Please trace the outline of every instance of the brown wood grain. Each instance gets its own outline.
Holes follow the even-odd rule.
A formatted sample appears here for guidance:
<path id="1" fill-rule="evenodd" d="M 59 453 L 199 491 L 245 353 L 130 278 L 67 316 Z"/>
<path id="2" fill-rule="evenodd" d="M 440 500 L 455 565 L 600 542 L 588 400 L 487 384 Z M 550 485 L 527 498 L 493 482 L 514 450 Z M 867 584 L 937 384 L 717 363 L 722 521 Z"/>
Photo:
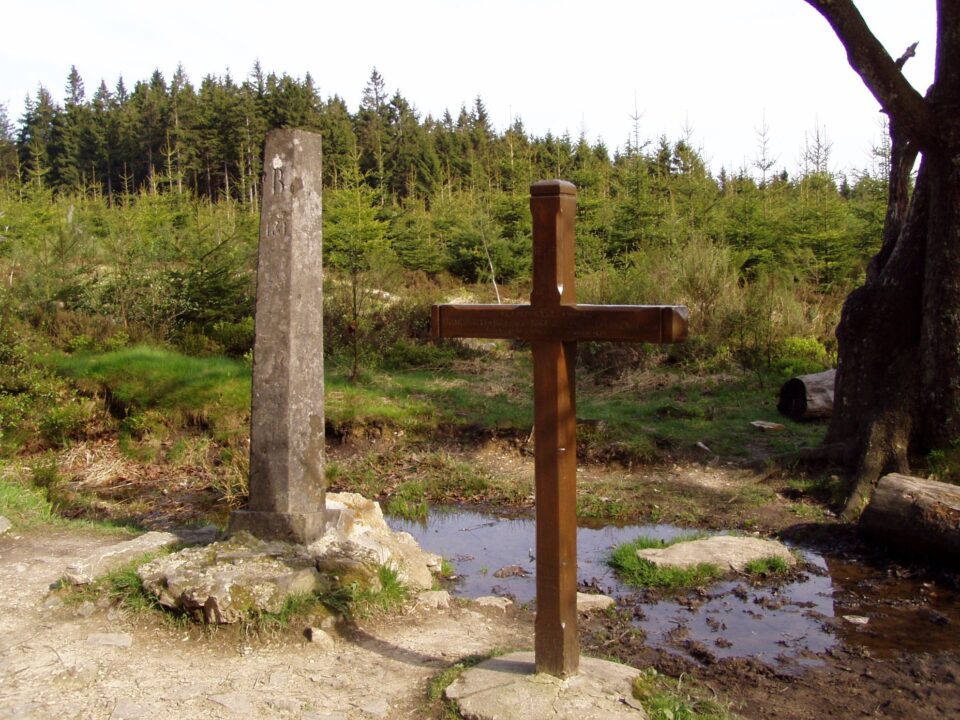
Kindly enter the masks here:
<path id="1" fill-rule="evenodd" d="M 435 305 L 432 312 L 433 338 L 494 338 L 531 340 L 534 363 L 534 425 L 536 513 L 536 628 L 535 651 L 537 671 L 564 678 L 577 673 L 579 661 L 576 596 L 577 581 L 575 361 L 578 341 L 677 342 L 686 338 L 688 313 L 684 306 L 624 306 L 580 305 L 576 304 L 574 219 L 576 214 L 576 193 L 572 183 L 555 180 L 536 182 L 531 188 L 531 210 L 533 218 L 533 286 L 530 305 Z"/>

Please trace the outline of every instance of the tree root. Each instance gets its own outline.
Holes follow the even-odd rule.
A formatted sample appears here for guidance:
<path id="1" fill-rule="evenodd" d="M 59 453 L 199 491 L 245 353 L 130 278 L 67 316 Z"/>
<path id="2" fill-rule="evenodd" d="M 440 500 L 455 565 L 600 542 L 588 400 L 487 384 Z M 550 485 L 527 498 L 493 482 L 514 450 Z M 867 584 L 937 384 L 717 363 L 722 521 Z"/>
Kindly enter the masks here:
<path id="1" fill-rule="evenodd" d="M 844 441 L 825 444 L 815 448 L 807 448 L 771 456 L 751 462 L 747 466 L 757 471 L 769 470 L 771 466 L 778 468 L 793 467 L 798 465 L 811 466 L 835 464 L 849 467 L 853 465 L 856 457 L 856 448 L 852 441 Z"/>
<path id="2" fill-rule="evenodd" d="M 897 412 L 872 421 L 865 435 L 847 501 L 840 515 L 841 519 L 848 522 L 856 522 L 864 510 L 881 475 L 891 471 L 909 475 L 909 464 L 907 455 L 910 421 Z"/>

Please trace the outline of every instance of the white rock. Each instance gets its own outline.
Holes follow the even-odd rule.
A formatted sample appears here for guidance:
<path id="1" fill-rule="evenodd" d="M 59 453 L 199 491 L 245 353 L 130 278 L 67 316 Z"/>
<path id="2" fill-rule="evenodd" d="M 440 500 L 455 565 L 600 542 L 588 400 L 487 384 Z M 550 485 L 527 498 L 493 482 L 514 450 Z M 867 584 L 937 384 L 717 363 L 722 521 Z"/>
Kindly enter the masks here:
<path id="1" fill-rule="evenodd" d="M 76 609 L 75 614 L 80 617 L 86 618 L 89 617 L 95 613 L 97 608 L 93 602 L 86 600 Z"/>
<path id="2" fill-rule="evenodd" d="M 661 567 L 690 567 L 703 563 L 717 566 L 725 571 L 729 570 L 740 572 L 752 561 L 773 557 L 781 559 L 789 566 L 793 566 L 797 560 L 784 545 L 776 541 L 750 537 L 719 535 L 697 540 L 680 542 L 665 548 L 642 549 L 637 551 L 637 556 Z"/>
<path id="3" fill-rule="evenodd" d="M 396 568 L 399 581 L 414 589 L 430 590 L 433 583 L 432 571 L 439 570 L 442 561 L 439 555 L 423 551 L 409 533 L 392 531 L 384 519 L 379 504 L 355 493 L 327 493 L 327 506 L 329 527 L 322 537 L 309 546 L 308 550 L 317 560 L 318 566 L 322 570 L 352 565 L 358 568 L 365 566 L 374 570 L 383 564 Z"/>
<path id="4" fill-rule="evenodd" d="M 302 550 L 292 546 L 276 546 L 258 541 L 248 536 L 249 546 L 238 539 L 197 548 L 188 548 L 176 554 L 159 558 L 139 568 L 137 572 L 147 590 L 155 594 L 162 605 L 200 615 L 209 623 L 230 623 L 239 621 L 247 613 L 255 611 L 278 612 L 288 595 L 308 593 L 328 588 L 327 580 L 314 567 L 310 559 L 302 555 Z"/>
<path id="5" fill-rule="evenodd" d="M 117 701 L 113 711 L 110 716 L 110 720 L 133 720 L 144 717 L 151 712 L 149 707 L 139 704 L 129 698 L 124 698 Z"/>
<path id="6" fill-rule="evenodd" d="M 131 635 L 124 633 L 96 633 L 89 635 L 86 639 L 86 644 L 91 645 L 109 647 L 127 648 L 131 646 L 133 639 Z"/>
<path id="7" fill-rule="evenodd" d="M 869 623 L 869 618 L 864 616 L 848 615 L 842 615 L 843 619 L 852 624 L 857 625 L 865 625 Z"/>
<path id="8" fill-rule="evenodd" d="M 514 603 L 508 598 L 497 596 L 484 596 L 476 599 L 475 603 L 480 606 L 485 607 L 494 607 L 504 611 Z"/>
<path id="9" fill-rule="evenodd" d="M 305 635 L 309 641 L 323 649 L 333 649 L 335 646 L 335 640 L 325 630 L 315 627 L 308 627 L 305 632 Z"/>
<path id="10" fill-rule="evenodd" d="M 605 610 L 615 605 L 615 600 L 608 596 L 600 594 L 589 594 L 577 592 L 577 609 L 579 613 L 587 613 Z"/>
<path id="11" fill-rule="evenodd" d="M 209 700 L 228 709 L 237 714 L 247 718 L 252 718 L 258 715 L 252 702 L 248 696 L 242 693 L 233 692 L 208 696 Z"/>
<path id="12" fill-rule="evenodd" d="M 179 542 L 177 535 L 167 532 L 148 532 L 134 539 L 114 544 L 102 549 L 86 558 L 68 566 L 63 579 L 70 584 L 86 584 L 134 559 Z"/>
<path id="13" fill-rule="evenodd" d="M 360 707 L 361 711 L 369 715 L 376 717 L 386 717 L 389 712 L 390 708 L 388 701 L 384 699 L 379 699 L 368 702 Z"/>
<path id="14" fill-rule="evenodd" d="M 443 590 L 437 591 L 422 591 L 417 597 L 417 604 L 434 609 L 445 609 L 449 608 L 450 596 L 448 592 Z"/>
<path id="15" fill-rule="evenodd" d="M 12 525 L 10 521 L 6 518 L 4 516 L 0 516 L 0 535 L 4 534 L 11 529 Z"/>

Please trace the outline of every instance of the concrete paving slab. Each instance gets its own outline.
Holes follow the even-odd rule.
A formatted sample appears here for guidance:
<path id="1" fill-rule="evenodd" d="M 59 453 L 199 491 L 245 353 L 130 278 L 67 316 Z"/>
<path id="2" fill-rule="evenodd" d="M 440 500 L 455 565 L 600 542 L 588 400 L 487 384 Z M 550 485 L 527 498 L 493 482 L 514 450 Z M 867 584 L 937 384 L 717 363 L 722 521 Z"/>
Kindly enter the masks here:
<path id="1" fill-rule="evenodd" d="M 467 670 L 445 690 L 446 696 L 457 704 L 465 720 L 513 720 L 518 717 L 527 720 L 609 720 L 613 719 L 646 720 L 647 716 L 641 705 L 632 695 L 632 682 L 639 672 L 634 668 L 606 661 L 581 657 L 579 674 L 562 680 L 548 675 L 535 673 L 534 653 L 521 652 L 490 659 Z"/>

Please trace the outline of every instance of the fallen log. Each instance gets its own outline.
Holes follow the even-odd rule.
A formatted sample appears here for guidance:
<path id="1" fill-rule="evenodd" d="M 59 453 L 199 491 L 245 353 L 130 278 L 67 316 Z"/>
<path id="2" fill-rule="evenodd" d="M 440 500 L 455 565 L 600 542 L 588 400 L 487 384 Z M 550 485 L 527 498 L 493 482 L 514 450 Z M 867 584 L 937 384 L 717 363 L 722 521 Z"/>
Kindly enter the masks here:
<path id="1" fill-rule="evenodd" d="M 781 386 L 777 409 L 783 415 L 797 421 L 826 418 L 831 417 L 833 407 L 836 370 L 832 369 L 819 373 L 793 377 Z"/>
<path id="2" fill-rule="evenodd" d="M 867 507 L 862 514 L 859 522 L 861 530 L 882 540 L 898 550 L 935 556 L 942 560 L 960 561 L 960 486 L 892 473 L 880 479 Z"/>

